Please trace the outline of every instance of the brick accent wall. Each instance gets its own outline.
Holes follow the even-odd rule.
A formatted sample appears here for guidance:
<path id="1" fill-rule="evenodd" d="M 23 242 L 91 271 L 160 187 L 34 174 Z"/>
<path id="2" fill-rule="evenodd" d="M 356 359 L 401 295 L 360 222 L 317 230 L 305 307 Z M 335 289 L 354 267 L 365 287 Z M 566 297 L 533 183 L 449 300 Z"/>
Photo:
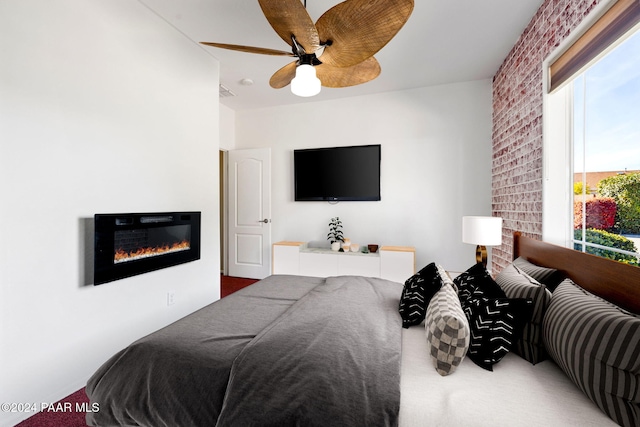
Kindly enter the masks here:
<path id="1" fill-rule="evenodd" d="M 571 32 L 597 4 L 600 0 L 545 0 L 500 67 L 493 79 L 493 120 L 492 209 L 493 215 L 503 217 L 503 246 L 492 248 L 492 269 L 495 274 L 511 262 L 513 247 L 512 231 L 519 231 L 528 236 L 540 239 L 542 238 L 542 109 L 543 97 L 542 62 Z"/>

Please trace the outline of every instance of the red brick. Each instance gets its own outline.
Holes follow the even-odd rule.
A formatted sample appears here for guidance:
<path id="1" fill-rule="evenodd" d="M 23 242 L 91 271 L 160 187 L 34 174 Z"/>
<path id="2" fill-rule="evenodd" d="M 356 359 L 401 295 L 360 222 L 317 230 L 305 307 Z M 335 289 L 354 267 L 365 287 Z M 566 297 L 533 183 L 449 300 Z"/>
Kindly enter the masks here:
<path id="1" fill-rule="evenodd" d="M 545 0 L 509 53 L 493 78 L 493 119 L 492 210 L 494 215 L 503 217 L 503 245 L 492 249 L 492 269 L 496 273 L 511 262 L 513 245 L 512 236 L 513 231 L 520 231 L 530 237 L 541 238 L 542 232 L 542 103 L 543 97 L 542 62 L 601 0 Z"/>

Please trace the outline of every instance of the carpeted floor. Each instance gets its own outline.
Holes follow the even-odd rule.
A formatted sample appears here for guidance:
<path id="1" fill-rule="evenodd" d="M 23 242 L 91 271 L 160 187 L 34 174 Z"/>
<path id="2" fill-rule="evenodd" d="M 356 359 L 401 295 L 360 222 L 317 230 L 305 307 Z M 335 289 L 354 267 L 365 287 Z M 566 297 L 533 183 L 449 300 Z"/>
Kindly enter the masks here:
<path id="1" fill-rule="evenodd" d="M 234 277 L 221 275 L 221 297 L 224 297 L 236 291 L 252 284 L 258 281 L 257 279 L 251 279 Z"/>
<path id="2" fill-rule="evenodd" d="M 85 421 L 85 413 L 89 407 L 89 400 L 85 393 L 85 389 L 83 388 L 50 406 L 50 412 L 46 409 L 38 413 L 16 425 L 16 427 L 84 427 L 87 425 Z"/>
<path id="3" fill-rule="evenodd" d="M 42 411 L 16 425 L 15 427 L 86 427 L 85 416 L 87 409 L 90 409 L 89 400 L 85 393 L 85 389 L 83 388 L 50 406 L 52 411 Z M 221 275 L 221 298 L 258 281 L 255 279 L 250 279 L 233 277 Z"/>

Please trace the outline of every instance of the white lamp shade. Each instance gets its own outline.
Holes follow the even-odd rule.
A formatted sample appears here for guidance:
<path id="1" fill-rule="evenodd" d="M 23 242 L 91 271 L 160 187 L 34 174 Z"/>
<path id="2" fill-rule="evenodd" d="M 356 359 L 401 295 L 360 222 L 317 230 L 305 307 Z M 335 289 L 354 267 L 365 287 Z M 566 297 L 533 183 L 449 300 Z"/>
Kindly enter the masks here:
<path id="1" fill-rule="evenodd" d="M 291 82 L 291 90 L 293 94 L 303 97 L 308 97 L 317 95 L 321 89 L 321 82 L 317 77 L 315 68 L 311 65 L 303 64 L 296 67 L 296 75 Z"/>
<path id="2" fill-rule="evenodd" d="M 486 246 L 499 246 L 502 242 L 502 218 L 498 217 L 476 216 L 463 216 L 462 231 L 462 239 L 464 243 Z"/>

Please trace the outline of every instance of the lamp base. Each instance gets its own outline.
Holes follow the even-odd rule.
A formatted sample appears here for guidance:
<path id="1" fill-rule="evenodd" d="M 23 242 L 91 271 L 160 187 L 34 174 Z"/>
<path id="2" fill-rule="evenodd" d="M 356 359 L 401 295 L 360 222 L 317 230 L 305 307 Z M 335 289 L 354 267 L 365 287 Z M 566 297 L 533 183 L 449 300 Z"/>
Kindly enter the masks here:
<path id="1" fill-rule="evenodd" d="M 485 267 L 486 269 L 487 263 L 487 251 L 486 246 L 482 245 L 477 245 L 476 252 L 476 262 L 478 263 L 482 263 L 483 267 Z"/>

